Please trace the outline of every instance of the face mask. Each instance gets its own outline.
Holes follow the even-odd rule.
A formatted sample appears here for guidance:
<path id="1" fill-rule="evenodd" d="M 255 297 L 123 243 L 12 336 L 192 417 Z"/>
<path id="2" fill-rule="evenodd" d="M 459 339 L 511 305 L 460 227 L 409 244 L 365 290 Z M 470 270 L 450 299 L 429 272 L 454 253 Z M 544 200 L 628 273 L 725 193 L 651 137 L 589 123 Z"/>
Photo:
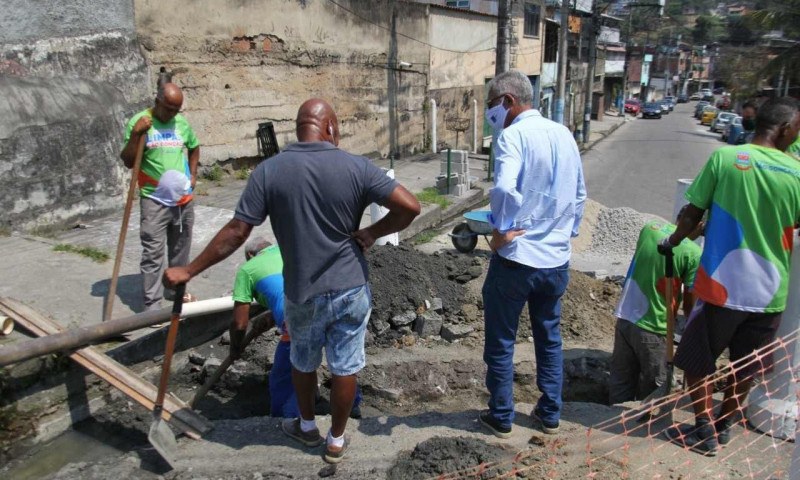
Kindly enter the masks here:
<path id="1" fill-rule="evenodd" d="M 755 120 L 753 119 L 743 119 L 742 122 L 742 126 L 744 130 L 749 131 L 755 130 L 756 124 Z"/>
<path id="2" fill-rule="evenodd" d="M 497 131 L 502 130 L 504 126 L 507 114 L 507 110 L 502 103 L 487 110 L 485 117 L 487 121 L 492 128 Z"/>

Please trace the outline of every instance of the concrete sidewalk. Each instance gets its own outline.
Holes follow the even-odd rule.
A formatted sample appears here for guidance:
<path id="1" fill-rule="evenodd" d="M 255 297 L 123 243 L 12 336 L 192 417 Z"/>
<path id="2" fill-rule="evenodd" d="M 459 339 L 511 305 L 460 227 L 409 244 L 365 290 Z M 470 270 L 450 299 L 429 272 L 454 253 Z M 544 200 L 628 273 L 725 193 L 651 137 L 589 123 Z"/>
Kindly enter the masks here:
<path id="1" fill-rule="evenodd" d="M 4 252 L 6 260 L 0 267 L 0 276 L 5 279 L 0 286 L 0 295 L 15 298 L 37 309 L 67 328 L 100 322 L 110 281 L 113 259 L 103 263 L 96 263 L 90 259 L 73 253 L 59 253 L 52 249 L 59 244 L 91 247 L 114 256 L 121 220 L 121 211 L 89 222 L 80 227 L 57 233 L 52 238 L 36 237 L 17 234 L 0 238 L 0 251 Z M 230 220 L 246 181 L 228 178 L 218 182 L 199 180 L 195 205 L 195 223 L 192 242 L 192 258 L 200 253 L 220 228 Z M 470 155 L 470 176 L 474 179 L 472 191 L 462 197 L 446 197 L 452 202 L 445 210 L 436 205 L 423 205 L 423 212 L 406 231 L 402 232 L 401 239 L 405 239 L 484 203 L 492 184 L 488 180 L 488 155 Z M 113 318 L 118 318 L 142 311 L 141 279 L 139 273 L 140 248 L 139 235 L 139 211 L 137 203 L 130 220 L 121 267 Z M 393 161 L 396 179 L 413 193 L 417 194 L 434 185 L 440 169 L 440 160 L 446 153 L 424 154 Z M 192 281 L 188 289 L 201 300 L 230 295 L 236 270 L 245 261 L 242 248 L 226 260 L 208 270 Z M 603 122 L 592 122 L 592 145 L 606 136 L 623 123 L 621 117 L 607 117 Z M 262 235 L 274 242 L 274 238 L 268 222 L 254 229 L 253 235 Z M 16 331 L 11 337 L 0 338 L 0 344 L 25 338 Z M 390 167 L 390 160 L 376 160 L 377 165 L 386 168 Z M 368 208 L 362 220 L 362 226 L 371 223 Z M 140 330 L 133 337 L 149 333 Z"/>

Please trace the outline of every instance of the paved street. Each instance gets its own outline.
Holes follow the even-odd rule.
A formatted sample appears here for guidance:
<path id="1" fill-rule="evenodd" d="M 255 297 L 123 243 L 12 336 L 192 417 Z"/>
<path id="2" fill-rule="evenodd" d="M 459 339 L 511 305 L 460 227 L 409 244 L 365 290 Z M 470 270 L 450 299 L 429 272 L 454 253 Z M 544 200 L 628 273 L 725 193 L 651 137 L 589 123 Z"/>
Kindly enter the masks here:
<path id="1" fill-rule="evenodd" d="M 590 198 L 610 207 L 627 207 L 668 218 L 672 216 L 677 179 L 694 177 L 713 151 L 723 145 L 718 134 L 712 134 L 706 126 L 701 126 L 691 115 L 694 110 L 695 102 L 677 105 L 674 111 L 660 119 L 637 119 L 622 126 L 612 135 L 583 156 L 586 180 Z"/>

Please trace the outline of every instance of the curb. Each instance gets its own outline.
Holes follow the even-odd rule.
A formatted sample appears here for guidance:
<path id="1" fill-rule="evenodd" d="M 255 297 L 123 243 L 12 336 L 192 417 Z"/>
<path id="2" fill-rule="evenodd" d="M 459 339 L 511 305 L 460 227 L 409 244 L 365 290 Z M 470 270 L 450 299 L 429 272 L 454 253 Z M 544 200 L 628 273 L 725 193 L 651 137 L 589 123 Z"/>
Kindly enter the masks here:
<path id="1" fill-rule="evenodd" d="M 491 186 L 486 182 L 476 182 L 471 190 L 469 195 L 460 199 L 444 209 L 437 205 L 428 205 L 423 207 L 423 211 L 412 223 L 412 224 L 400 233 L 400 240 L 402 241 L 410 239 L 423 231 L 436 227 L 485 202 L 488 198 L 488 186 Z"/>
<path id="2" fill-rule="evenodd" d="M 592 142 L 585 144 L 579 148 L 580 153 L 582 154 L 591 149 L 600 142 L 609 136 L 617 129 L 629 122 L 622 120 L 624 121 L 612 125 L 609 129 L 599 134 L 603 135 L 598 139 Z"/>

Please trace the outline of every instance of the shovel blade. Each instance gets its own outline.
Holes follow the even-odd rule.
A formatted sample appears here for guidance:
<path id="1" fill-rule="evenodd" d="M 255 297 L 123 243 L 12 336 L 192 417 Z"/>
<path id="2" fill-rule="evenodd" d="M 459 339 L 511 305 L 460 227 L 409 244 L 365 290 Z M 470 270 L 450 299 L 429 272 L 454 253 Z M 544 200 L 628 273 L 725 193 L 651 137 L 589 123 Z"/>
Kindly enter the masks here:
<path id="1" fill-rule="evenodd" d="M 148 437 L 150 443 L 161 456 L 173 469 L 176 468 L 177 442 L 174 434 L 166 422 L 160 418 L 156 418 L 150 426 Z"/>

